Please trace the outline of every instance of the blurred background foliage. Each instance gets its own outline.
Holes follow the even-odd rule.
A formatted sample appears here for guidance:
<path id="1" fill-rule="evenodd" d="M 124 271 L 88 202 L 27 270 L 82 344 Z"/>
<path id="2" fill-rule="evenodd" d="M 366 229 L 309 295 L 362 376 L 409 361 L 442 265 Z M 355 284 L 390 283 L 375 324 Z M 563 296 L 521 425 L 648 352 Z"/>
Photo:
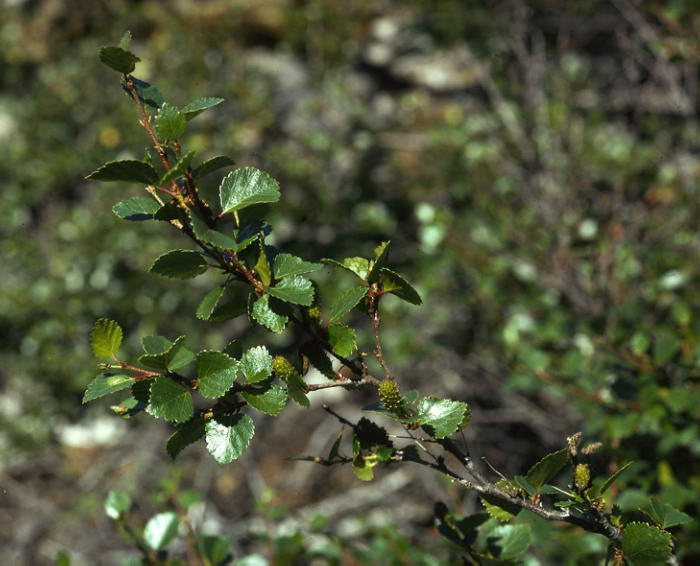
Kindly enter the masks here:
<path id="1" fill-rule="evenodd" d="M 202 159 L 221 153 L 266 170 L 280 181 L 284 195 L 272 218 L 277 245 L 310 260 L 368 254 L 381 239 L 393 240 L 393 262 L 421 291 L 426 306 L 417 308 L 386 300 L 385 349 L 404 386 L 471 402 L 474 418 L 467 435 L 473 451 L 505 474 L 521 473 L 575 430 L 605 443 L 601 474 L 634 459 L 617 503 L 632 514 L 651 493 L 697 517 L 700 488 L 700 271 L 700 131 L 697 117 L 700 11 L 692 1 L 478 2 L 463 0 L 236 0 L 110 1 L 9 0 L 0 5 L 0 122 L 2 198 L 0 303 L 1 453 L 5 492 L 0 523 L 13 522 L 0 536 L 20 565 L 45 562 L 58 548 L 69 548 L 87 564 L 117 545 L 100 507 L 109 483 L 129 485 L 133 496 L 146 496 L 169 465 L 160 450 L 166 433 L 151 422 L 121 422 L 104 406 L 85 410 L 79 400 L 94 371 L 86 337 L 95 318 L 107 316 L 123 324 L 133 353 L 143 334 L 187 335 L 191 348 L 218 348 L 248 328 L 241 319 L 214 326 L 191 316 L 216 279 L 203 277 L 183 285 L 145 273 L 153 258 L 186 242 L 155 224 L 126 225 L 109 211 L 115 201 L 138 194 L 132 186 L 88 184 L 83 177 L 108 159 L 142 157 L 145 140 L 132 105 L 96 55 L 100 45 L 115 43 L 127 28 L 135 36 L 131 47 L 143 58 L 134 75 L 155 83 L 170 102 L 181 105 L 204 95 L 222 96 L 228 101 L 194 120 L 184 143 Z M 349 470 L 309 470 L 280 460 L 330 443 L 338 430 L 320 414 L 289 409 L 292 428 L 262 431 L 254 453 L 228 471 L 211 465 L 197 448 L 183 455 L 185 481 L 203 491 L 219 529 L 232 529 L 272 489 L 293 511 L 334 497 L 352 481 Z M 351 532 L 370 555 L 376 546 L 390 557 L 392 545 L 434 545 L 434 556 L 450 557 L 429 527 L 432 501 L 440 498 L 467 513 L 479 508 L 475 499 L 417 471 L 394 471 L 369 490 L 365 508 L 333 507 L 329 517 L 388 506 L 384 523 Z M 538 524 L 531 564 L 595 563 L 584 557 L 602 550 L 598 536 Z M 679 554 L 689 564 L 700 558 L 700 531 L 694 523 L 677 533 Z M 352 415 L 363 404 L 356 394 L 332 401 Z M 267 546 L 263 553 L 277 564 L 302 563 Z M 324 270 L 317 279 L 321 287 L 351 284 Z M 257 544 L 238 529 L 237 555 Z M 219 181 L 213 174 L 204 189 L 213 195 Z M 396 564 L 436 563 L 408 557 Z M 274 440 L 287 451 L 265 449 Z M 84 534 L 87 523 L 100 535 Z"/>

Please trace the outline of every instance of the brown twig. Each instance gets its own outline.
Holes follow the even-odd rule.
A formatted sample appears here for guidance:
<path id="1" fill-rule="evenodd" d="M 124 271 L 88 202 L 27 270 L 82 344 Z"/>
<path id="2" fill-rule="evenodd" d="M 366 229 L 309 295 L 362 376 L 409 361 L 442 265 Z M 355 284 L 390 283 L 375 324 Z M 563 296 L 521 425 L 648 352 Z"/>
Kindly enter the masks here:
<path id="1" fill-rule="evenodd" d="M 381 321 L 378 306 L 378 301 L 379 291 L 375 284 L 369 287 L 368 298 L 368 313 L 372 322 L 375 344 L 374 354 L 381 366 L 387 379 L 394 379 L 394 375 L 390 369 L 384 357 L 382 347 L 380 335 L 379 333 Z"/>

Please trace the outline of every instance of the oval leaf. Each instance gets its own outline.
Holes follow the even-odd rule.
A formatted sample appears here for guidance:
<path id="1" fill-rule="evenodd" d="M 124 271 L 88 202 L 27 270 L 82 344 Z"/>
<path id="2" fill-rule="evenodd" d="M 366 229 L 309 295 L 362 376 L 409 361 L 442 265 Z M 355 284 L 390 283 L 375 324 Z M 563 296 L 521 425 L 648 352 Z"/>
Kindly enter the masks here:
<path id="1" fill-rule="evenodd" d="M 403 300 L 415 305 L 423 304 L 420 296 L 417 292 L 401 275 L 386 268 L 382 268 L 379 272 L 379 277 L 382 289 L 385 291 L 395 295 Z"/>
<path id="2" fill-rule="evenodd" d="M 131 376 L 119 374 L 102 374 L 94 378 L 88 386 L 81 403 L 87 403 L 103 396 L 129 388 L 135 383 L 135 379 Z"/>
<path id="3" fill-rule="evenodd" d="M 251 407 L 263 413 L 274 416 L 278 415 L 284 409 L 287 399 L 287 392 L 279 386 L 275 384 L 263 391 L 245 391 L 241 394 Z"/>
<path id="4" fill-rule="evenodd" d="M 309 306 L 313 303 L 314 291 L 311 281 L 300 276 L 293 276 L 284 279 L 275 286 L 267 289 L 269 294 L 283 301 L 304 306 Z"/>
<path id="5" fill-rule="evenodd" d="M 151 517 L 144 528 L 143 538 L 145 543 L 153 550 L 159 550 L 165 546 L 176 537 L 178 533 L 179 523 L 176 513 L 172 512 L 164 512 Z"/>
<path id="6" fill-rule="evenodd" d="M 328 340 L 329 340 L 334 352 L 340 356 L 347 358 L 357 349 L 357 338 L 355 330 L 343 325 L 335 325 L 328 327 Z"/>
<path id="7" fill-rule="evenodd" d="M 87 176 L 86 179 L 99 181 L 110 182 L 116 181 L 142 183 L 151 185 L 158 181 L 158 176 L 154 168 L 150 165 L 141 161 L 135 160 L 110 161 Z"/>
<path id="8" fill-rule="evenodd" d="M 223 102 L 224 98 L 214 97 L 202 97 L 190 103 L 183 108 L 182 111 L 188 121 L 200 114 L 202 112 Z"/>
<path id="9" fill-rule="evenodd" d="M 254 167 L 244 167 L 229 173 L 223 180 L 220 186 L 220 200 L 223 213 L 240 210 L 251 205 L 277 202 L 280 197 L 279 185 L 276 180 L 266 173 Z"/>
<path id="10" fill-rule="evenodd" d="M 185 114 L 174 106 L 165 102 L 160 108 L 155 119 L 155 127 L 157 135 L 164 140 L 174 140 L 180 137 L 184 132 L 186 128 L 187 122 Z"/>
<path id="11" fill-rule="evenodd" d="M 435 438 L 444 438 L 450 435 L 456 431 L 461 423 L 467 408 L 466 403 L 445 399 L 440 399 L 432 396 L 422 398 L 418 403 L 416 407 L 416 416 L 410 421 L 419 423 L 430 434 Z"/>
<path id="12" fill-rule="evenodd" d="M 222 417 L 218 420 L 211 420 L 206 423 L 205 429 L 207 449 L 216 461 L 220 464 L 227 464 L 239 458 L 247 448 L 254 434 L 254 422 L 248 415 L 238 415 L 228 417 Z"/>
<path id="13" fill-rule="evenodd" d="M 671 553 L 671 534 L 647 523 L 633 522 L 625 526 L 622 536 L 622 548 L 625 558 L 634 566 L 656 566 L 665 564 Z"/>
<path id="14" fill-rule="evenodd" d="M 272 357 L 265 346 L 257 346 L 246 351 L 241 358 L 240 364 L 240 368 L 248 383 L 253 383 L 265 380 L 272 374 Z"/>
<path id="15" fill-rule="evenodd" d="M 197 372 L 198 386 L 200 394 L 205 397 L 214 399 L 223 396 L 233 385 L 236 379 L 237 363 L 234 359 L 223 353 L 218 351 L 203 351 L 197 354 L 195 363 Z"/>
<path id="16" fill-rule="evenodd" d="M 535 464 L 527 473 L 525 478 L 530 485 L 537 491 L 545 484 L 551 481 L 566 465 L 569 461 L 569 454 L 568 449 L 563 449 L 558 451 L 548 454 Z"/>
<path id="17" fill-rule="evenodd" d="M 367 287 L 353 287 L 345 291 L 336 297 L 331 304 L 329 316 L 329 322 L 333 323 L 343 317 L 355 307 L 367 294 Z"/>
<path id="18" fill-rule="evenodd" d="M 251 310 L 251 317 L 256 321 L 270 330 L 275 333 L 282 333 L 287 325 L 288 317 L 277 313 L 271 309 L 269 304 L 270 296 L 268 295 L 264 295 L 256 300 Z"/>
<path id="19" fill-rule="evenodd" d="M 274 276 L 277 279 L 295 275 L 301 275 L 317 271 L 324 266 L 318 263 L 307 262 L 296 256 L 286 253 L 281 253 L 275 257 L 273 266 Z"/>
<path id="20" fill-rule="evenodd" d="M 123 74 L 130 74 L 135 68 L 135 64 L 141 60 L 135 55 L 122 47 L 110 46 L 105 46 L 100 49 L 99 53 L 100 61 L 114 70 Z"/>
<path id="21" fill-rule="evenodd" d="M 171 458 L 175 459 L 182 450 L 191 444 L 203 437 L 205 433 L 205 424 L 203 418 L 195 417 L 182 425 L 170 436 L 167 442 L 166 449 Z"/>
<path id="22" fill-rule="evenodd" d="M 184 279 L 188 279 L 193 278 L 203 273 L 208 267 L 207 263 L 200 253 L 194 251 L 178 249 L 167 252 L 156 259 L 150 268 L 149 271 L 171 278 Z"/>
<path id="23" fill-rule="evenodd" d="M 192 174 L 194 178 L 201 178 L 221 168 L 234 165 L 234 161 L 230 158 L 226 156 L 216 156 L 205 161 L 193 169 Z"/>
<path id="24" fill-rule="evenodd" d="M 147 412 L 153 416 L 177 423 L 185 422 L 191 418 L 193 414 L 193 404 L 190 392 L 182 385 L 166 377 L 158 377 L 152 382 L 151 389 L 150 403 Z"/>
<path id="25" fill-rule="evenodd" d="M 117 322 L 104 318 L 97 320 L 92 329 L 90 335 L 90 343 L 95 357 L 113 359 L 117 353 L 122 342 L 123 334 L 121 327 Z"/>
<path id="26" fill-rule="evenodd" d="M 151 198 L 145 197 L 134 197 L 116 203 L 111 209 L 119 218 L 131 221 L 141 221 L 153 219 L 153 215 L 160 209 L 161 205 L 156 201 Z"/>

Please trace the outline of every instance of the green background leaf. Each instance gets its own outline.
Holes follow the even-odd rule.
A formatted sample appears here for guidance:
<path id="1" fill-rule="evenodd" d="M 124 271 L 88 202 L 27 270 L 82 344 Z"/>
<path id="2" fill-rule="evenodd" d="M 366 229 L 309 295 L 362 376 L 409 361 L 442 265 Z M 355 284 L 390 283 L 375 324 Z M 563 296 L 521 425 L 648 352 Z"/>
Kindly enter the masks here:
<path id="1" fill-rule="evenodd" d="M 178 535 L 179 522 L 176 512 L 168 511 L 156 515 L 150 518 L 144 529 L 143 538 L 145 543 L 153 550 L 159 550 L 163 548 Z"/>
<path id="2" fill-rule="evenodd" d="M 119 519 L 120 516 L 129 511 L 131 504 L 131 499 L 128 493 L 122 491 L 110 490 L 105 500 L 104 505 L 105 513 L 112 519 Z"/>

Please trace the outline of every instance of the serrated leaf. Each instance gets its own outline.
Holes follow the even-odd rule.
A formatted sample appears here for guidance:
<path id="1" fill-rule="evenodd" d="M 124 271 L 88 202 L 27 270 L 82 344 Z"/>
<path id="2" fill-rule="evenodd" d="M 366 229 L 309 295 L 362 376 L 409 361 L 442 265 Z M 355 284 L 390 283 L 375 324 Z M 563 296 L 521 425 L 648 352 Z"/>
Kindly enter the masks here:
<path id="1" fill-rule="evenodd" d="M 356 286 L 345 291 L 336 296 L 330 306 L 329 321 L 332 323 L 340 319 L 353 309 L 367 294 L 367 288 Z"/>
<path id="2" fill-rule="evenodd" d="M 523 556 L 532 542 L 532 533 L 529 525 L 525 524 L 519 524 L 517 525 L 503 525 L 495 528 L 489 532 L 489 546 L 493 554 L 497 555 L 499 559 L 506 560 L 517 560 Z"/>
<path id="3" fill-rule="evenodd" d="M 186 174 L 188 168 L 195 154 L 195 151 L 190 151 L 179 159 L 164 176 L 160 179 L 159 184 L 161 186 L 167 186 L 172 181 Z M 164 111 L 161 108 L 161 113 Z"/>
<path id="4" fill-rule="evenodd" d="M 182 111 L 188 121 L 194 118 L 202 112 L 223 102 L 224 98 L 214 97 L 203 97 L 194 101 L 183 107 Z"/>
<path id="5" fill-rule="evenodd" d="M 206 442 L 208 450 L 215 460 L 220 464 L 225 465 L 239 458 L 247 448 L 254 434 L 254 423 L 248 415 L 239 414 L 229 417 L 221 417 L 217 420 L 210 420 L 205 424 L 206 436 Z"/>
<path id="6" fill-rule="evenodd" d="M 254 167 L 244 167 L 231 172 L 223 179 L 219 189 L 221 206 L 223 213 L 235 211 L 257 204 L 277 202 L 280 198 L 279 183 L 268 174 Z"/>
<path id="7" fill-rule="evenodd" d="M 167 377 L 162 376 L 154 379 L 151 388 L 150 402 L 147 412 L 153 416 L 177 423 L 181 423 L 190 419 L 193 414 L 193 403 L 191 395 L 187 388 L 171 379 Z"/>
<path id="8" fill-rule="evenodd" d="M 380 270 L 385 267 L 387 264 L 390 241 L 385 241 L 375 248 L 374 253 L 375 259 L 367 276 L 367 281 L 370 283 L 377 283 L 380 279 Z"/>
<path id="9" fill-rule="evenodd" d="M 267 292 L 274 297 L 286 302 L 304 306 L 309 306 L 313 303 L 314 293 L 314 289 L 311 281 L 300 276 L 291 276 L 285 278 L 274 286 L 267 289 Z"/>
<path id="10" fill-rule="evenodd" d="M 272 310 L 269 303 L 270 299 L 270 295 L 264 295 L 256 300 L 251 310 L 251 315 L 253 319 L 270 330 L 275 333 L 282 333 L 284 330 L 288 322 L 288 317 L 277 313 Z"/>
<path id="11" fill-rule="evenodd" d="M 131 389 L 131 393 L 134 399 L 136 399 L 140 403 L 146 405 L 150 402 L 150 380 L 146 379 L 142 379 L 137 381 L 132 385 Z"/>
<path id="12" fill-rule="evenodd" d="M 634 566 L 662 566 L 671 554 L 671 534 L 647 523 L 633 522 L 625 526 L 622 534 L 621 543 L 625 558 Z"/>
<path id="13" fill-rule="evenodd" d="M 309 408 L 310 404 L 309 400 L 306 394 L 306 387 L 304 382 L 300 376 L 296 373 L 295 373 L 287 378 L 287 391 L 289 398 L 303 408 Z"/>
<path id="14" fill-rule="evenodd" d="M 166 450 L 171 458 L 175 459 L 183 449 L 203 437 L 205 433 L 205 424 L 203 419 L 199 417 L 191 419 L 179 427 L 169 438 L 166 445 Z"/>
<path id="15" fill-rule="evenodd" d="M 569 461 L 569 454 L 568 449 L 563 449 L 558 451 L 548 454 L 539 461 L 527 472 L 526 477 L 527 482 L 538 491 L 542 486 L 550 481 L 566 466 Z"/>
<path id="16" fill-rule="evenodd" d="M 521 509 L 519 506 L 497 497 L 486 494 L 481 497 L 480 500 L 485 509 L 493 518 L 500 522 L 507 522 L 514 518 L 519 513 Z"/>
<path id="17" fill-rule="evenodd" d="M 183 279 L 188 279 L 193 278 L 205 272 L 208 266 L 206 261 L 200 253 L 190 250 L 177 249 L 167 252 L 156 259 L 148 271 L 172 278 Z"/>
<path id="18" fill-rule="evenodd" d="M 248 297 L 251 293 L 250 289 L 242 283 L 234 283 L 226 286 L 225 292 L 210 317 L 210 320 L 218 322 L 228 320 L 239 316 L 247 312 Z"/>
<path id="19" fill-rule="evenodd" d="M 119 519 L 122 515 L 128 512 L 131 506 L 131 499 L 127 492 L 111 490 L 108 493 L 104 503 L 104 510 L 108 517 L 115 520 Z"/>
<path id="20" fill-rule="evenodd" d="M 245 377 L 247 383 L 255 383 L 267 379 L 272 373 L 272 357 L 265 346 L 257 346 L 246 351 L 241 358 L 240 365 L 240 369 Z"/>
<path id="21" fill-rule="evenodd" d="M 624 465 L 615 472 L 603 483 L 598 491 L 598 495 L 601 496 L 606 492 L 621 475 L 625 471 L 635 462 L 631 461 Z"/>
<path id="22" fill-rule="evenodd" d="M 297 275 L 302 275 L 320 270 L 323 266 L 318 263 L 307 262 L 300 258 L 291 254 L 285 253 L 281 253 L 275 257 L 273 266 L 274 276 L 277 279 Z"/>
<path id="23" fill-rule="evenodd" d="M 285 408 L 287 397 L 287 392 L 278 385 L 274 384 L 262 391 L 245 391 L 241 393 L 242 397 L 247 401 L 250 406 L 259 411 L 268 415 L 277 416 Z"/>
<path id="24" fill-rule="evenodd" d="M 423 304 L 420 296 L 417 292 L 401 275 L 386 268 L 380 268 L 379 275 L 380 285 L 384 291 L 395 295 L 403 300 L 415 305 Z"/>
<path id="25" fill-rule="evenodd" d="M 661 528 L 665 529 L 692 521 L 693 519 L 691 516 L 677 509 L 672 506 L 662 502 L 656 498 L 651 498 L 647 515 L 655 522 L 659 524 Z"/>
<path id="26" fill-rule="evenodd" d="M 179 220 L 179 221 L 184 223 L 188 217 L 183 210 L 178 205 L 173 202 L 169 202 L 160 207 L 157 212 L 153 215 L 154 220 L 163 221 Z"/>
<path id="27" fill-rule="evenodd" d="M 123 74 L 128 74 L 134 71 L 136 63 L 140 61 L 138 57 L 129 51 L 121 47 L 111 46 L 105 46 L 100 49 L 99 53 L 100 61 L 114 70 Z"/>
<path id="28" fill-rule="evenodd" d="M 201 217 L 198 211 L 190 210 L 189 218 L 191 227 L 198 239 L 204 242 L 215 246 L 221 249 L 237 251 L 239 246 L 238 242 L 232 237 L 209 227 Z"/>
<path id="29" fill-rule="evenodd" d="M 131 39 L 132 39 L 131 33 L 128 29 L 123 35 L 120 40 L 118 44 L 118 47 L 126 51 L 128 51 L 130 46 Z"/>
<path id="30" fill-rule="evenodd" d="M 343 325 L 334 325 L 327 328 L 329 340 L 334 352 L 340 356 L 347 358 L 357 349 L 357 338 L 355 330 Z"/>
<path id="31" fill-rule="evenodd" d="M 151 517 L 144 528 L 143 539 L 147 546 L 154 550 L 160 550 L 175 538 L 178 534 L 179 524 L 177 514 L 173 512 L 164 512 Z"/>
<path id="32" fill-rule="evenodd" d="M 157 183 L 158 176 L 154 168 L 150 165 L 141 161 L 135 160 L 123 160 L 121 161 L 114 161 L 106 163 L 86 177 L 87 180 L 110 182 L 128 182 L 141 183 L 151 185 Z"/>
<path id="33" fill-rule="evenodd" d="M 129 375 L 107 373 L 96 376 L 89 384 L 83 396 L 82 403 L 84 404 L 106 395 L 120 391 L 128 388 L 135 383 L 135 379 Z"/>
<path id="34" fill-rule="evenodd" d="M 158 88 L 147 82 L 138 79 L 134 77 L 130 77 L 137 95 L 142 103 L 149 109 L 157 109 L 164 104 L 164 98 Z M 131 98 L 131 94 L 122 80 L 122 87 Z"/>
<path id="35" fill-rule="evenodd" d="M 226 354 L 218 351 L 202 351 L 197 354 L 195 362 L 199 391 L 202 396 L 213 399 L 221 397 L 231 388 L 236 380 L 237 362 Z"/>
<path id="36" fill-rule="evenodd" d="M 201 320 L 209 320 L 213 313 L 225 289 L 223 286 L 218 286 L 213 289 L 203 298 L 198 307 L 195 316 Z"/>
<path id="37" fill-rule="evenodd" d="M 145 197 L 135 197 L 117 202 L 112 208 L 115 215 L 122 219 L 132 221 L 141 221 L 153 219 L 153 215 L 162 207 L 159 203 L 151 198 Z"/>
<path id="38" fill-rule="evenodd" d="M 467 405 L 462 402 L 445 399 L 441 399 L 431 396 L 420 399 L 416 406 L 416 416 L 411 419 L 411 422 L 419 423 L 425 430 L 435 438 L 444 438 L 452 434 L 458 429 L 461 422 L 467 409 Z"/>
<path id="39" fill-rule="evenodd" d="M 166 348 L 156 353 L 148 353 L 139 357 L 139 362 L 147 367 L 158 370 L 166 370 L 173 371 L 182 367 L 190 363 L 194 360 L 194 354 L 184 346 L 185 336 L 180 336 L 173 343 L 162 337 L 157 336 L 155 337 L 144 337 L 142 341 L 145 350 L 155 351 L 157 349 Z"/>
<path id="40" fill-rule="evenodd" d="M 99 358 L 106 358 L 111 359 L 115 357 L 122 343 L 123 333 L 121 327 L 117 322 L 104 318 L 100 318 L 95 323 L 90 333 L 90 344 L 94 355 Z"/>
<path id="41" fill-rule="evenodd" d="M 162 104 L 156 116 L 155 123 L 155 129 L 159 138 L 163 140 L 174 140 L 180 137 L 186 129 L 187 121 L 185 114 L 174 106 L 167 103 Z"/>
<path id="42" fill-rule="evenodd" d="M 341 268 L 352 273 L 361 279 L 366 281 L 369 270 L 369 260 L 361 257 L 349 257 L 351 258 L 346 258 L 341 262 L 333 259 L 325 258 L 321 260 L 324 263 L 333 266 Z"/>
<path id="43" fill-rule="evenodd" d="M 192 175 L 196 179 L 201 178 L 221 168 L 231 166 L 235 163 L 232 159 L 226 156 L 216 156 L 205 161 L 193 169 Z"/>

